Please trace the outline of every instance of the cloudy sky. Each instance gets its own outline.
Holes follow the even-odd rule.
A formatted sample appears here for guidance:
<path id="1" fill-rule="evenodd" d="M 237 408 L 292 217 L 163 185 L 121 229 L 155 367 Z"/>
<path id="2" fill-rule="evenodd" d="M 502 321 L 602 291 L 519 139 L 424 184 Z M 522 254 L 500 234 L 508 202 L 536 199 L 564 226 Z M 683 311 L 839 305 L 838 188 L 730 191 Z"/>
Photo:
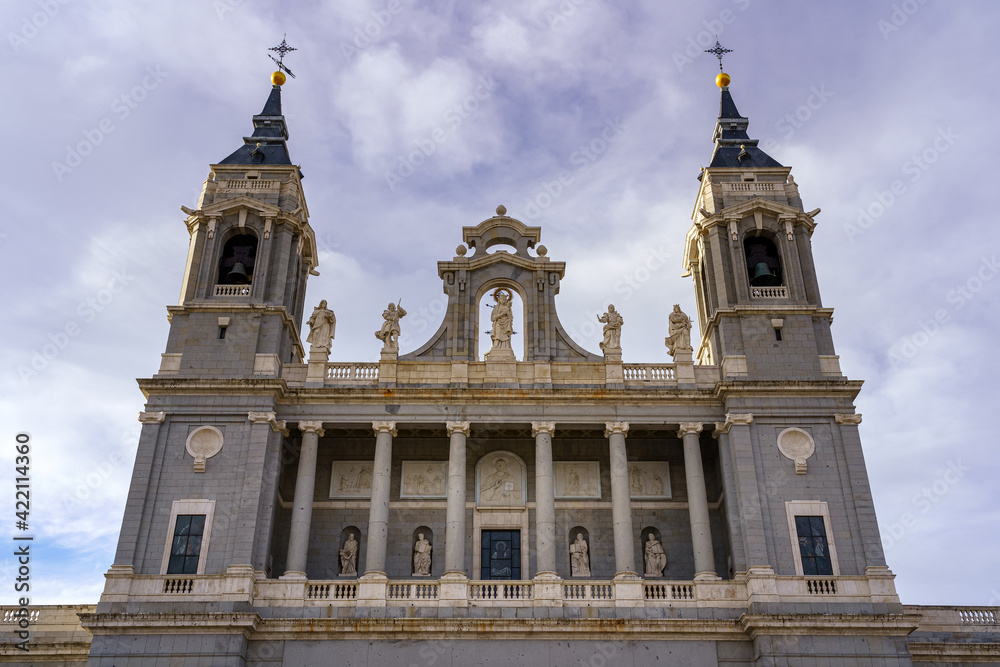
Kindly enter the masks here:
<path id="1" fill-rule="evenodd" d="M 328 299 L 339 319 L 332 360 L 377 361 L 380 342 L 372 336 L 386 302 L 401 299 L 409 314 L 403 352 L 416 348 L 438 325 L 443 303 L 435 262 L 452 257 L 463 226 L 476 224 L 504 203 L 512 216 L 540 226 L 551 259 L 568 262 L 558 303 L 563 324 L 585 347 L 598 351 L 594 314 L 613 302 L 626 318 L 621 340 L 626 362 L 668 361 L 662 342 L 672 303 L 694 314 L 693 285 L 679 275 L 683 238 L 690 224 L 699 167 L 708 163 L 718 106 L 717 61 L 702 51 L 719 39 L 735 52 L 725 60 L 735 101 L 769 154 L 793 169 L 806 209 L 822 208 L 813 242 L 825 305 L 835 308 L 834 337 L 846 375 L 867 381 L 858 401 L 863 441 L 889 563 L 904 603 L 1000 605 L 1000 519 L 995 427 L 1000 234 L 987 173 L 997 141 L 989 122 L 998 106 L 993 42 L 1000 6 L 990 1 L 857 0 L 835 3 L 751 0 L 431 2 L 416 0 L 145 2 L 18 0 L 1 5 L 6 89 L 3 182 L 7 214 L 0 219 L 0 265 L 7 309 L 0 323 L 1 491 L 10 507 L 4 530 L 13 534 L 14 434 L 26 430 L 32 437 L 33 602 L 95 603 L 114 553 L 144 402 L 134 380 L 154 374 L 167 337 L 166 305 L 177 303 L 188 239 L 179 205 L 194 206 L 209 165 L 237 149 L 270 90 L 267 50 L 286 34 L 297 50 L 285 61 L 298 76 L 283 88 L 292 159 L 300 165 L 320 250 L 321 276 L 310 279 L 307 303 Z M 572 183 L 553 193 L 559 172 L 570 172 Z M 13 578 L 10 556 L 0 559 L 4 581 Z"/>

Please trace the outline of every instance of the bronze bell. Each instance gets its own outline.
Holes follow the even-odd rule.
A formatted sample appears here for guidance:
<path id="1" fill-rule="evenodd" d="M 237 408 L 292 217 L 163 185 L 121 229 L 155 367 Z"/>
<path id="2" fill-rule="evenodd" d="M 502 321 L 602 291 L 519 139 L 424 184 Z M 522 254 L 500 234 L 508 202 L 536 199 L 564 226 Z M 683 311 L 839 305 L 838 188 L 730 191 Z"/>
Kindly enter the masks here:
<path id="1" fill-rule="evenodd" d="M 236 262 L 233 267 L 227 275 L 228 281 L 232 284 L 248 284 L 250 281 L 244 265 L 242 262 Z"/>
<path id="2" fill-rule="evenodd" d="M 760 262 L 755 265 L 754 272 L 751 282 L 751 286 L 777 286 L 780 282 L 776 276 L 771 271 L 766 262 Z"/>

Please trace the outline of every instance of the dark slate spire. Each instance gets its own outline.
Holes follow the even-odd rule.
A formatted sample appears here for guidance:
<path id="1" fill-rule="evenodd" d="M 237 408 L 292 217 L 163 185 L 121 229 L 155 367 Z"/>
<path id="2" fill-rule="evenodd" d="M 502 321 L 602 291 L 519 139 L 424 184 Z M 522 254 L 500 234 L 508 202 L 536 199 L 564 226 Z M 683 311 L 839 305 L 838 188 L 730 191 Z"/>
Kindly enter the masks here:
<path id="1" fill-rule="evenodd" d="M 782 166 L 758 147 L 758 140 L 749 138 L 747 131 L 749 119 L 740 115 L 727 85 L 722 85 L 719 117 L 715 128 L 713 140 L 717 144 L 709 167 L 752 168 Z M 728 85 L 728 75 L 724 81 Z"/>
<path id="2" fill-rule="evenodd" d="M 288 136 L 287 128 L 281 108 L 281 87 L 274 84 L 268 98 L 260 114 L 253 116 L 254 130 L 252 136 L 244 137 L 244 145 L 222 160 L 219 164 L 274 165 L 291 165 L 286 143 Z"/>

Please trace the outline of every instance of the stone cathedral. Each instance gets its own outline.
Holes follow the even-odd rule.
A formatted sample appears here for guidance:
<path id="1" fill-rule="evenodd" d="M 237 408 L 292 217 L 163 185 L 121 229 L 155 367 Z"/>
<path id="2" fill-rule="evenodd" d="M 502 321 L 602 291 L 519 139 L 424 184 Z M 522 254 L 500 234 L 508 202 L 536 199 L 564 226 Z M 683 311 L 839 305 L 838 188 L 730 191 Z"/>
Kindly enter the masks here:
<path id="1" fill-rule="evenodd" d="M 720 74 L 721 101 L 710 164 L 701 171 L 680 269 L 694 287 L 696 314 L 663 304 L 665 354 L 650 363 L 622 363 L 619 337 L 623 316 L 609 305 L 599 354 L 582 348 L 559 322 L 557 298 L 568 267 L 541 244 L 542 228 L 523 224 L 500 206 L 493 216 L 455 231 L 456 254 L 436 264 L 448 306 L 438 329 L 417 349 L 401 354 L 398 338 L 407 325 L 405 305 L 387 304 L 375 335 L 384 343 L 378 360 L 330 363 L 339 294 L 315 305 L 305 303 L 306 284 L 319 256 L 299 168 L 290 160 L 279 71 L 250 137 L 212 168 L 195 208 L 183 208 L 191 241 L 178 304 L 169 307 L 169 336 L 158 373 L 138 383 L 148 400 L 116 555 L 98 605 L 79 609 L 80 626 L 65 620 L 64 661 L 97 665 L 608 665 L 885 665 L 983 663 L 1000 659 L 996 608 L 902 606 L 883 554 L 853 403 L 863 384 L 842 375 L 831 332 L 832 309 L 822 303 L 810 242 L 820 209 L 806 210 L 790 170 L 759 149 Z M 483 305 L 489 305 L 489 349 L 479 343 Z M 512 346 L 514 314 L 524 325 Z"/>

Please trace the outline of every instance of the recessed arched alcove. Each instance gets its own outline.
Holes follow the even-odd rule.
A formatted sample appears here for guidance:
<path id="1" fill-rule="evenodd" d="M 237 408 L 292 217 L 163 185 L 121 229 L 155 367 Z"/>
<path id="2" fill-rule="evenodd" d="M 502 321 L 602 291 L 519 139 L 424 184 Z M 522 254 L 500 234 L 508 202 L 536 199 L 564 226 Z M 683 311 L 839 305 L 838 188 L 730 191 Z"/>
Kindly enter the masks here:
<path id="1" fill-rule="evenodd" d="M 745 238 L 743 243 L 749 282 L 754 287 L 780 286 L 784 284 L 781 259 L 777 246 L 771 238 L 763 233 L 756 236 L 749 236 Z"/>
<path id="2" fill-rule="evenodd" d="M 233 235 L 224 244 L 219 263 L 219 270 L 217 284 L 250 284 L 253 279 L 258 243 L 257 236 L 247 233 Z"/>
<path id="3" fill-rule="evenodd" d="M 500 305 L 497 300 L 498 291 L 505 292 L 509 300 L 508 306 L 511 318 L 509 327 L 512 331 L 508 342 L 516 360 L 525 360 L 525 333 L 524 329 L 525 311 L 524 301 L 517 286 L 513 283 L 505 281 L 495 281 L 485 286 L 478 298 L 478 342 L 477 358 L 482 361 L 491 351 L 493 345 L 492 332 L 502 325 L 494 317 L 499 314 L 497 310 Z"/>

